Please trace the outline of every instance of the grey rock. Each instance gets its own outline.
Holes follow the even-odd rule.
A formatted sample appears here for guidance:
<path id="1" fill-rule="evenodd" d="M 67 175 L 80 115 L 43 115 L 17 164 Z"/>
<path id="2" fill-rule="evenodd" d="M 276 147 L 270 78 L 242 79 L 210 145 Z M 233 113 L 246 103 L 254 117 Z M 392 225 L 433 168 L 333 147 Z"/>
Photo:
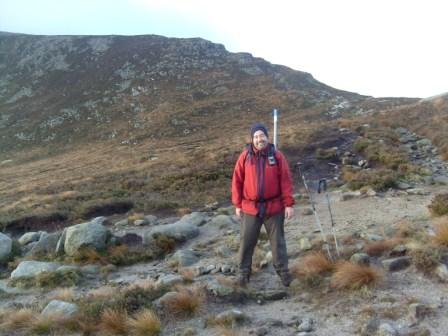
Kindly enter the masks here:
<path id="1" fill-rule="evenodd" d="M 388 323 L 381 323 L 378 329 L 377 335 L 380 336 L 398 336 L 398 332 L 393 326 Z"/>
<path id="2" fill-rule="evenodd" d="M 199 257 L 197 253 L 191 250 L 179 250 L 173 255 L 172 260 L 176 261 L 178 265 L 178 266 L 183 267 L 190 266 L 194 264 L 199 261 Z"/>
<path id="3" fill-rule="evenodd" d="M 300 332 L 309 332 L 313 331 L 314 327 L 314 321 L 310 318 L 304 318 L 300 324 L 299 325 L 297 329 Z"/>
<path id="4" fill-rule="evenodd" d="M 375 335 L 378 330 L 381 323 L 381 321 L 380 320 L 376 318 L 371 318 L 362 329 L 361 332 L 361 336 L 370 336 Z"/>
<path id="5" fill-rule="evenodd" d="M 61 316 L 65 318 L 69 318 L 75 316 L 76 316 L 79 311 L 79 307 L 75 304 L 62 301 L 58 300 L 53 300 L 48 303 L 48 304 L 43 310 L 40 315 L 47 316 L 52 316 L 57 315 Z"/>
<path id="6" fill-rule="evenodd" d="M 81 268 L 79 266 L 69 265 L 63 265 L 59 267 L 58 267 L 55 272 L 65 274 L 65 273 L 74 272 L 81 272 Z"/>
<path id="7" fill-rule="evenodd" d="M 448 281 L 448 269 L 447 265 L 443 264 L 439 264 L 436 268 L 435 271 L 435 275 L 443 282 L 447 283 Z"/>
<path id="8" fill-rule="evenodd" d="M 393 272 L 405 269 L 411 265 L 411 257 L 407 256 L 402 256 L 404 257 L 400 257 L 391 259 L 383 260 L 382 263 L 383 265 L 388 271 Z"/>
<path id="9" fill-rule="evenodd" d="M 439 176 L 434 176 L 433 179 L 434 183 L 442 185 L 448 185 L 448 176 L 444 176 L 438 175 Z"/>
<path id="10" fill-rule="evenodd" d="M 100 250 L 106 248 L 106 242 L 108 235 L 108 231 L 103 225 L 93 222 L 85 222 L 87 223 L 78 224 L 67 228 L 65 241 L 64 244 L 64 250 L 67 255 L 73 256 L 78 252 L 80 248 L 85 247 L 92 248 L 96 250 Z"/>
<path id="11" fill-rule="evenodd" d="M 41 273 L 46 272 L 53 272 L 62 265 L 58 264 L 60 263 L 52 262 L 30 261 L 22 261 L 17 267 L 11 274 L 10 279 L 24 278 L 28 278 L 33 277 Z"/>
<path id="12" fill-rule="evenodd" d="M 144 219 L 140 219 L 142 220 L 135 220 L 134 223 L 135 226 L 144 226 L 150 224 Z"/>
<path id="13" fill-rule="evenodd" d="M 81 271 L 84 275 L 91 276 L 95 276 L 100 274 L 100 266 L 96 265 L 89 264 L 91 265 L 86 265 L 81 267 Z"/>
<path id="14" fill-rule="evenodd" d="M 173 239 L 178 242 L 184 242 L 195 237 L 199 235 L 199 230 L 196 225 L 181 220 L 171 224 L 163 225 L 155 227 L 144 233 L 144 244 L 151 245 L 158 236 L 163 235 L 169 238 Z"/>
<path id="15" fill-rule="evenodd" d="M 120 220 L 114 223 L 115 228 L 116 227 L 120 227 L 127 226 L 129 225 L 129 222 L 127 218 Z"/>
<path id="16" fill-rule="evenodd" d="M 397 185 L 397 188 L 400 190 L 406 190 L 411 188 L 411 185 L 407 183 L 403 182 L 399 182 Z"/>
<path id="17" fill-rule="evenodd" d="M 226 324 L 229 323 L 233 326 L 237 324 L 245 321 L 249 319 L 247 315 L 246 315 L 240 310 L 236 309 L 232 309 L 230 310 L 224 311 L 215 316 L 214 320 L 218 323 Z"/>
<path id="18" fill-rule="evenodd" d="M 107 225 L 110 224 L 107 218 L 103 216 L 98 216 L 100 217 L 95 217 L 94 219 L 90 220 L 90 223 L 95 224 L 103 225 Z"/>
<path id="19" fill-rule="evenodd" d="M 25 245 L 32 242 L 36 242 L 40 239 L 41 233 L 42 232 L 28 232 L 24 234 L 18 239 L 18 241 L 21 245 Z"/>
<path id="20" fill-rule="evenodd" d="M 46 255 L 54 252 L 55 251 L 59 240 L 61 236 L 61 233 L 57 232 L 53 232 L 55 233 L 46 234 L 42 234 L 39 240 L 32 248 L 27 254 L 29 256 L 33 256 Z"/>
<path id="21" fill-rule="evenodd" d="M 193 213 L 185 215 L 176 223 L 186 224 L 187 225 L 199 226 L 203 224 L 207 221 L 207 215 L 203 213 L 199 212 L 193 212 Z"/>
<path id="22" fill-rule="evenodd" d="M 10 256 L 12 251 L 12 239 L 8 236 L 0 232 L 0 262 L 3 262 L 9 259 Z"/>
<path id="23" fill-rule="evenodd" d="M 164 275 L 160 276 L 158 280 L 156 281 L 156 285 L 158 286 L 162 285 L 173 286 L 177 284 L 181 284 L 184 281 L 182 276 L 177 274 L 167 274 L 169 275 Z"/>
<path id="24" fill-rule="evenodd" d="M 156 216 L 152 215 L 147 215 L 145 216 L 144 217 L 144 218 L 148 225 L 156 225 L 158 220 L 158 218 Z"/>
<path id="25" fill-rule="evenodd" d="M 211 226 L 220 229 L 229 229 L 235 227 L 237 224 L 234 220 L 232 216 L 222 214 L 214 217 L 207 224 L 207 226 Z"/>
<path id="26" fill-rule="evenodd" d="M 367 266 L 370 265 L 370 257 L 368 254 L 364 253 L 356 253 L 351 256 L 350 261 L 355 264 Z"/>

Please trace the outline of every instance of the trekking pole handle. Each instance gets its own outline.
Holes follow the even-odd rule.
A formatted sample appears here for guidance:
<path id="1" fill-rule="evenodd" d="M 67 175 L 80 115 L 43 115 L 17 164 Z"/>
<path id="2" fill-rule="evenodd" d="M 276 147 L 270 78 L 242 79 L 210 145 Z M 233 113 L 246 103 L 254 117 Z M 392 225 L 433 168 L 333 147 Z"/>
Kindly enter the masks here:
<path id="1" fill-rule="evenodd" d="M 321 190 L 325 192 L 327 189 L 327 183 L 326 179 L 321 179 L 320 181 L 319 179 L 318 189 L 318 193 L 321 193 Z"/>

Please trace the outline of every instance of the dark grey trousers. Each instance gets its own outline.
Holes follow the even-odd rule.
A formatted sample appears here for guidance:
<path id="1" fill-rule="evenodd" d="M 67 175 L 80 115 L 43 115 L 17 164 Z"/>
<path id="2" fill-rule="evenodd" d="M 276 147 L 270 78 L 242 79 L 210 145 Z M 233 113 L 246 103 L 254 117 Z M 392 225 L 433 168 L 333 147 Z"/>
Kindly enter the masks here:
<path id="1" fill-rule="evenodd" d="M 257 243 L 262 224 L 264 224 L 267 234 L 269 238 L 273 257 L 273 265 L 277 273 L 280 274 L 288 271 L 288 261 L 286 245 L 284 233 L 284 212 L 273 216 L 262 218 L 244 213 L 241 224 L 240 235 L 239 264 L 239 270 L 241 274 L 250 275 L 251 271 L 253 253 Z"/>

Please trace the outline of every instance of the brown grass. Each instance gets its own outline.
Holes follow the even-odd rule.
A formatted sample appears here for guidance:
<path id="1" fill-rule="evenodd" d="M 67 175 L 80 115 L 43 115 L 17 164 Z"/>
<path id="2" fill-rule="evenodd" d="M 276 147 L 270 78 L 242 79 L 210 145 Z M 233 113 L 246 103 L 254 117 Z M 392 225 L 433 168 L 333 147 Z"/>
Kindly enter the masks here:
<path id="1" fill-rule="evenodd" d="M 128 317 L 126 312 L 119 310 L 115 310 L 107 308 L 102 312 L 100 322 L 100 328 L 105 334 L 120 335 L 126 335 L 128 331 L 127 325 L 127 321 Z"/>
<path id="2" fill-rule="evenodd" d="M 428 275 L 432 273 L 438 264 L 440 257 L 440 250 L 430 245 L 426 245 L 422 244 L 411 249 L 408 254 L 412 259 L 412 264 L 420 271 Z"/>
<path id="3" fill-rule="evenodd" d="M 434 232 L 435 234 L 433 238 L 434 243 L 439 246 L 448 247 L 448 219 L 445 219 L 445 220 L 441 222 L 434 225 Z"/>
<path id="4" fill-rule="evenodd" d="M 408 220 L 402 220 L 396 224 L 396 231 L 394 235 L 397 238 L 407 238 L 411 237 L 416 233 L 417 229 L 413 223 Z"/>
<path id="5" fill-rule="evenodd" d="M 67 288 L 63 288 L 56 290 L 56 292 L 51 296 L 52 300 L 59 300 L 67 302 L 70 302 L 74 300 L 75 294 L 74 289 L 71 287 Z"/>
<path id="6" fill-rule="evenodd" d="M 383 274 L 378 270 L 369 266 L 362 266 L 345 261 L 337 264 L 336 268 L 331 280 L 331 284 L 333 288 L 340 289 L 360 289 L 364 287 L 374 287 L 380 283 L 383 278 Z"/>
<path id="7" fill-rule="evenodd" d="M 192 283 L 194 279 L 195 275 L 194 270 L 191 268 L 185 267 L 181 269 L 180 269 L 179 273 L 182 277 L 185 282 L 187 282 Z"/>
<path id="8" fill-rule="evenodd" d="M 291 267 L 291 273 L 297 277 L 312 276 L 330 272 L 333 270 L 335 265 L 321 252 L 312 252 L 299 260 L 296 264 Z"/>
<path id="9" fill-rule="evenodd" d="M 3 321 L 0 325 L 0 330 L 17 331 L 27 330 L 36 313 L 36 312 L 28 308 L 24 308 L 16 311 L 8 311 L 4 313 Z"/>
<path id="10" fill-rule="evenodd" d="M 192 316 L 200 310 L 205 302 L 206 297 L 203 288 L 199 287 L 179 287 L 176 295 L 166 301 L 165 302 L 165 306 L 168 312 L 173 315 L 177 317 L 187 317 Z"/>
<path id="11" fill-rule="evenodd" d="M 161 322 L 159 318 L 155 312 L 149 309 L 145 309 L 136 314 L 134 318 L 130 318 L 128 321 L 129 328 L 134 336 L 151 336 L 158 335 L 161 331 Z"/>
<path id="12" fill-rule="evenodd" d="M 55 332 L 60 329 L 65 329 L 65 324 L 69 320 L 60 314 L 47 315 L 45 316 L 40 314 L 36 314 L 32 320 L 29 326 L 29 330 L 31 334 L 44 335 L 51 334 L 49 333 Z"/>
<path id="13" fill-rule="evenodd" d="M 386 252 L 391 250 L 402 242 L 402 240 L 398 238 L 393 238 L 391 239 L 390 239 L 379 241 L 370 242 L 363 247 L 363 251 L 371 256 L 380 256 L 384 254 Z"/>
<path id="14" fill-rule="evenodd" d="M 448 193 L 437 194 L 432 200 L 431 203 L 428 207 L 431 212 L 433 216 L 442 216 L 448 214 Z"/>
<path id="15" fill-rule="evenodd" d="M 103 286 L 95 289 L 91 289 L 87 294 L 87 297 L 92 300 L 96 300 L 103 299 L 111 298 L 117 294 L 117 289 L 109 286 Z"/>

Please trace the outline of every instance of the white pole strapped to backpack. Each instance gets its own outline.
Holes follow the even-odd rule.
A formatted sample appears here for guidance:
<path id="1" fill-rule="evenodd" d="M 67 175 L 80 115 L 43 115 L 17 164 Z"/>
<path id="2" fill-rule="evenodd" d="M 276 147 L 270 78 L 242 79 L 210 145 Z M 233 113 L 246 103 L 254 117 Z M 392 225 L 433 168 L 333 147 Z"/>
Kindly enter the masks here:
<path id="1" fill-rule="evenodd" d="M 277 135 L 277 127 L 278 117 L 278 113 L 277 109 L 273 109 L 274 127 L 273 143 L 276 150 L 278 148 Z"/>

